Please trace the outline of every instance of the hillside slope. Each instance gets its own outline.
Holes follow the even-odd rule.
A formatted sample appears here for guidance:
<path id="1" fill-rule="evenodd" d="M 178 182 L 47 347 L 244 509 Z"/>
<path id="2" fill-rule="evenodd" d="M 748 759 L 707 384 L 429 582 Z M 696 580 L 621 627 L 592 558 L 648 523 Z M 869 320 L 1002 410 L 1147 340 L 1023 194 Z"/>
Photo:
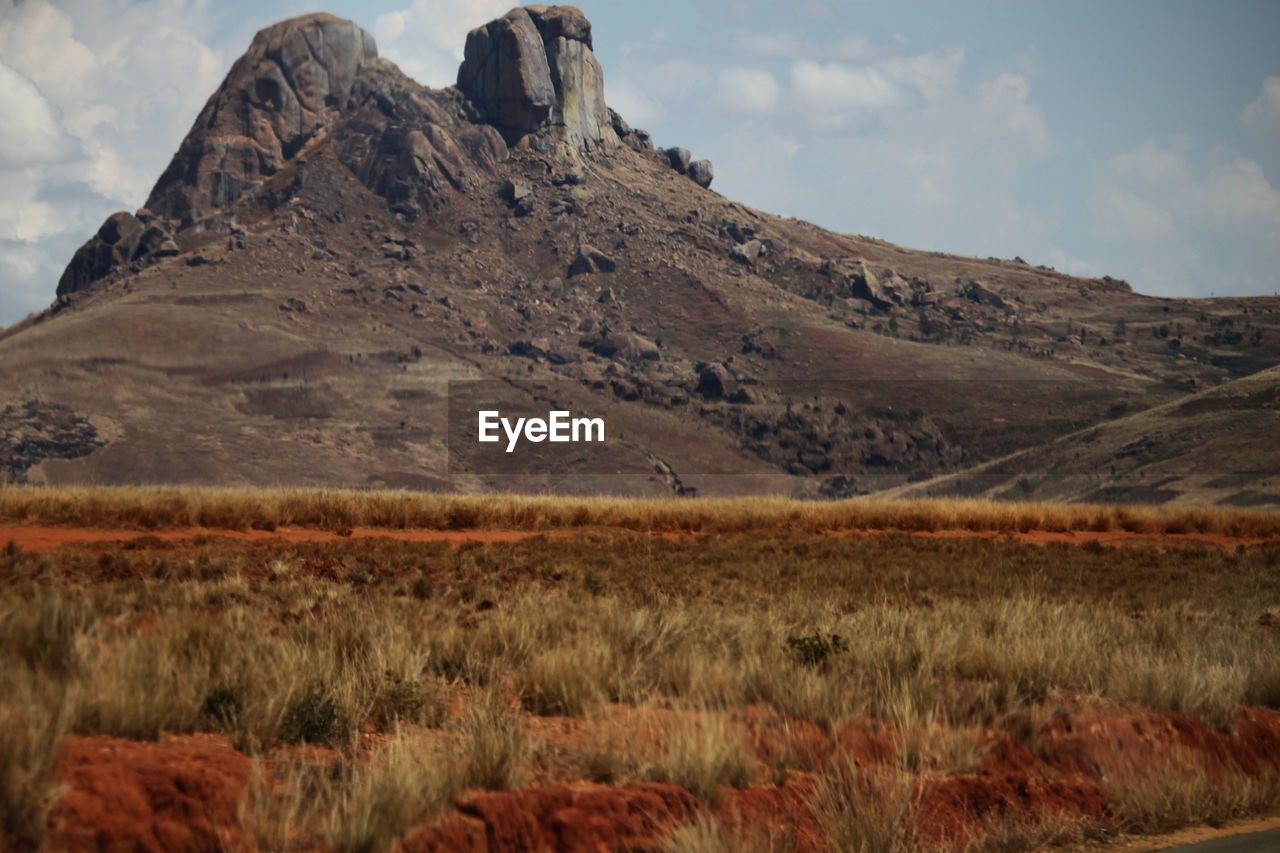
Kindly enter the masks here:
<path id="1" fill-rule="evenodd" d="M 1280 507 L 1280 367 L 1272 369 L 1124 418 L 1074 433 L 1053 442 L 957 473 L 895 491 L 901 497 L 948 496 L 981 496 L 1001 499 L 1210 505 L 1268 508 Z"/>

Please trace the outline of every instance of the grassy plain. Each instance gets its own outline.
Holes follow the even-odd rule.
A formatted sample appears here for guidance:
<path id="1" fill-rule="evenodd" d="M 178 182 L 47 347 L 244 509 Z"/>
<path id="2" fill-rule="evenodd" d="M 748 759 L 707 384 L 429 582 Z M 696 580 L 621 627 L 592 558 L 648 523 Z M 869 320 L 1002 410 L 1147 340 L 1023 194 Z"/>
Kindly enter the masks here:
<path id="1" fill-rule="evenodd" d="M 415 497 L 402 494 L 142 490 L 0 491 L 0 523 L 137 529 L 135 540 L 30 552 L 11 544 L 0 556 L 0 830 L 17 845 L 59 847 L 77 820 L 60 757 L 70 745 L 108 737 L 164 745 L 176 737 L 216 734 L 249 763 L 234 813 L 214 821 L 222 844 L 245 849 L 454 849 L 442 834 L 477 791 L 536 791 L 556 785 L 678 786 L 697 812 L 653 833 L 666 849 L 1018 850 L 1224 820 L 1280 806 L 1280 621 L 1280 519 L 1253 512 L 1005 505 L 655 501 Z M 237 541 L 215 531 L 292 526 L 576 531 L 509 542 L 421 542 L 338 538 L 329 542 Z M 1172 537 L 1124 547 L 912 535 L 909 531 L 1102 531 L 1121 529 Z M 192 525 L 210 529 L 189 541 L 169 542 L 145 532 Z M 1251 538 L 1249 545 L 1176 540 L 1187 532 Z M 760 810 L 758 800 L 789 801 L 791 816 Z M 996 782 L 1013 773 L 1025 782 L 1007 791 Z M 885 530 L 877 535 L 831 536 L 837 530 Z"/>

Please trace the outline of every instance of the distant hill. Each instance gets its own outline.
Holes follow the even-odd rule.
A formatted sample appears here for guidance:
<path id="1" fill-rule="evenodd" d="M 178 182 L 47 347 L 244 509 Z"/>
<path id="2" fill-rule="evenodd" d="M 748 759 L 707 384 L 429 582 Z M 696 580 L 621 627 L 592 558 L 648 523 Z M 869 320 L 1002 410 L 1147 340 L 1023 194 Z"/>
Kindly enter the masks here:
<path id="1" fill-rule="evenodd" d="M 1243 507 L 1280 507 L 1280 368 L 1272 368 L 1212 389 L 1066 436 L 1054 441 L 962 472 L 899 490 L 899 496 L 983 496 L 1007 499 L 1098 502 L 1216 504 Z"/>
<path id="2" fill-rule="evenodd" d="M 571 6 L 518 9 L 470 33 L 457 87 L 428 90 L 379 57 L 373 38 L 351 22 L 318 13 L 283 22 L 260 32 L 208 102 L 141 210 L 112 215 L 69 262 L 50 309 L 0 333 L 0 470 L 12 482 L 314 485 L 641 494 L 775 493 L 832 498 L 903 486 L 1024 451 L 1041 460 L 1091 427 L 1108 436 L 1142 420 L 1237 386 L 1222 384 L 1280 364 L 1280 298 L 1160 299 L 1134 293 L 1121 280 L 1076 278 L 1018 260 L 976 259 L 908 249 L 752 209 L 715 193 L 713 165 L 678 147 L 660 148 L 606 105 L 603 71 L 593 55 L 591 25 Z M 481 454 L 472 437 L 477 406 L 535 413 L 561 408 L 606 419 L 607 443 Z M 1270 486 L 1208 487 L 1209 481 L 1252 476 L 1276 442 L 1226 431 L 1199 435 L 1223 453 L 1186 455 L 1185 489 L 1142 483 L 1153 501 L 1171 492 L 1246 501 Z M 1013 469 L 988 493 L 1139 500 L 1110 478 L 1111 457 L 1097 456 L 1085 491 L 1051 487 Z"/>

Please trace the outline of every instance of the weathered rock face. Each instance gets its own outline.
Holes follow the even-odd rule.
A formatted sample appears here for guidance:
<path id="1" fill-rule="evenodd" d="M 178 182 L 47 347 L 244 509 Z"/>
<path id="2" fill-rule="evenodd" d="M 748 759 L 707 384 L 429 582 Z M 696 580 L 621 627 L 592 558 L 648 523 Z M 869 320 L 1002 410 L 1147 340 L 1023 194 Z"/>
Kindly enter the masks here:
<path id="1" fill-rule="evenodd" d="M 513 9 L 506 15 L 470 32 L 467 39 L 464 61 L 458 72 L 458 88 L 473 102 L 483 117 L 501 130 L 509 142 L 548 128 L 558 129 L 567 143 L 581 150 L 616 147 L 619 143 L 604 97 L 603 72 L 592 50 L 590 24 L 579 10 L 570 6 L 530 6 Z"/>
<path id="2" fill-rule="evenodd" d="M 145 263 L 152 260 L 177 254 L 179 250 L 174 240 L 170 222 L 157 217 L 150 210 L 142 209 L 135 215 L 123 210 L 109 216 L 95 235 L 78 250 L 64 271 L 59 281 L 56 293 L 60 298 L 85 289 L 95 281 L 109 274 L 115 269 L 136 261 Z"/>
<path id="3" fill-rule="evenodd" d="M 206 104 L 188 136 L 154 188 L 146 207 L 185 226 L 228 206 L 249 189 L 273 174 L 311 139 L 328 128 L 336 114 L 346 107 L 360 67 L 377 59 L 375 39 L 352 22 L 321 13 L 287 20 L 258 32 L 247 52 L 235 63 L 221 87 Z"/>
<path id="4" fill-rule="evenodd" d="M 416 85 L 391 64 L 378 59 L 372 38 L 353 23 L 321 13 L 282 22 L 260 32 L 206 105 L 141 211 L 115 213 L 72 259 L 58 285 L 59 296 L 83 290 L 124 265 L 149 263 L 179 253 L 187 233 L 230 227 L 231 207 L 250 198 L 267 206 L 282 204 L 305 184 L 331 181 L 321 166 L 299 169 L 289 187 L 258 196 L 255 191 L 294 160 L 303 162 L 305 146 L 322 136 L 343 166 L 387 202 L 392 211 L 409 221 L 446 203 L 453 195 L 471 191 L 508 156 L 508 147 L 495 127 L 467 122 L 468 104 L 456 90 L 430 91 Z"/>

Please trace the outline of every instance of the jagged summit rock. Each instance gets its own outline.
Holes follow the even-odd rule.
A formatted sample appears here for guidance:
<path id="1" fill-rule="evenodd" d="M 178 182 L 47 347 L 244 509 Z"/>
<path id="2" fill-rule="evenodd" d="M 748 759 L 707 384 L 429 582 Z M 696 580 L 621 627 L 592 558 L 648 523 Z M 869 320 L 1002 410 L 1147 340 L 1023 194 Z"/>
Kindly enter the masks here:
<path id="1" fill-rule="evenodd" d="M 379 55 L 373 37 L 354 23 L 322 12 L 294 18 L 261 30 L 208 101 L 139 212 L 119 211 L 77 251 L 58 283 L 57 294 L 62 301 L 120 270 L 134 271 L 203 244 L 211 234 L 238 235 L 245 221 L 289 202 L 309 180 L 334 187 L 352 177 L 385 201 L 388 212 L 406 222 L 414 222 L 497 177 L 513 146 L 537 156 L 557 150 L 580 156 L 618 156 L 629 149 L 657 159 L 648 132 L 632 128 L 605 104 L 602 69 L 592 50 L 591 23 L 573 6 L 529 6 L 517 8 L 469 33 L 457 86 L 435 91 L 417 83 Z M 711 182 L 709 161 L 676 169 L 704 187 Z M 538 204 L 532 196 L 511 201 L 516 216 L 528 216 Z M 558 200 L 555 210 L 578 210 L 588 194 Z"/>
<path id="2" fill-rule="evenodd" d="M 573 6 L 532 6 L 514 8 L 505 15 L 469 33 L 456 85 L 473 102 L 484 117 L 499 127 L 510 142 L 547 128 L 561 129 L 565 141 L 579 149 L 613 148 L 619 144 L 604 97 L 603 72 L 592 50 L 591 25 L 582 12 Z"/>
<path id="3" fill-rule="evenodd" d="M 208 216 L 236 201 L 242 194 L 272 174 L 310 140 L 330 127 L 336 115 L 347 109 L 359 68 L 377 61 L 377 46 L 372 36 L 352 22 L 323 12 L 286 20 L 260 31 L 213 97 L 206 104 L 173 160 L 159 179 L 146 204 L 148 209 L 186 225 Z"/>

